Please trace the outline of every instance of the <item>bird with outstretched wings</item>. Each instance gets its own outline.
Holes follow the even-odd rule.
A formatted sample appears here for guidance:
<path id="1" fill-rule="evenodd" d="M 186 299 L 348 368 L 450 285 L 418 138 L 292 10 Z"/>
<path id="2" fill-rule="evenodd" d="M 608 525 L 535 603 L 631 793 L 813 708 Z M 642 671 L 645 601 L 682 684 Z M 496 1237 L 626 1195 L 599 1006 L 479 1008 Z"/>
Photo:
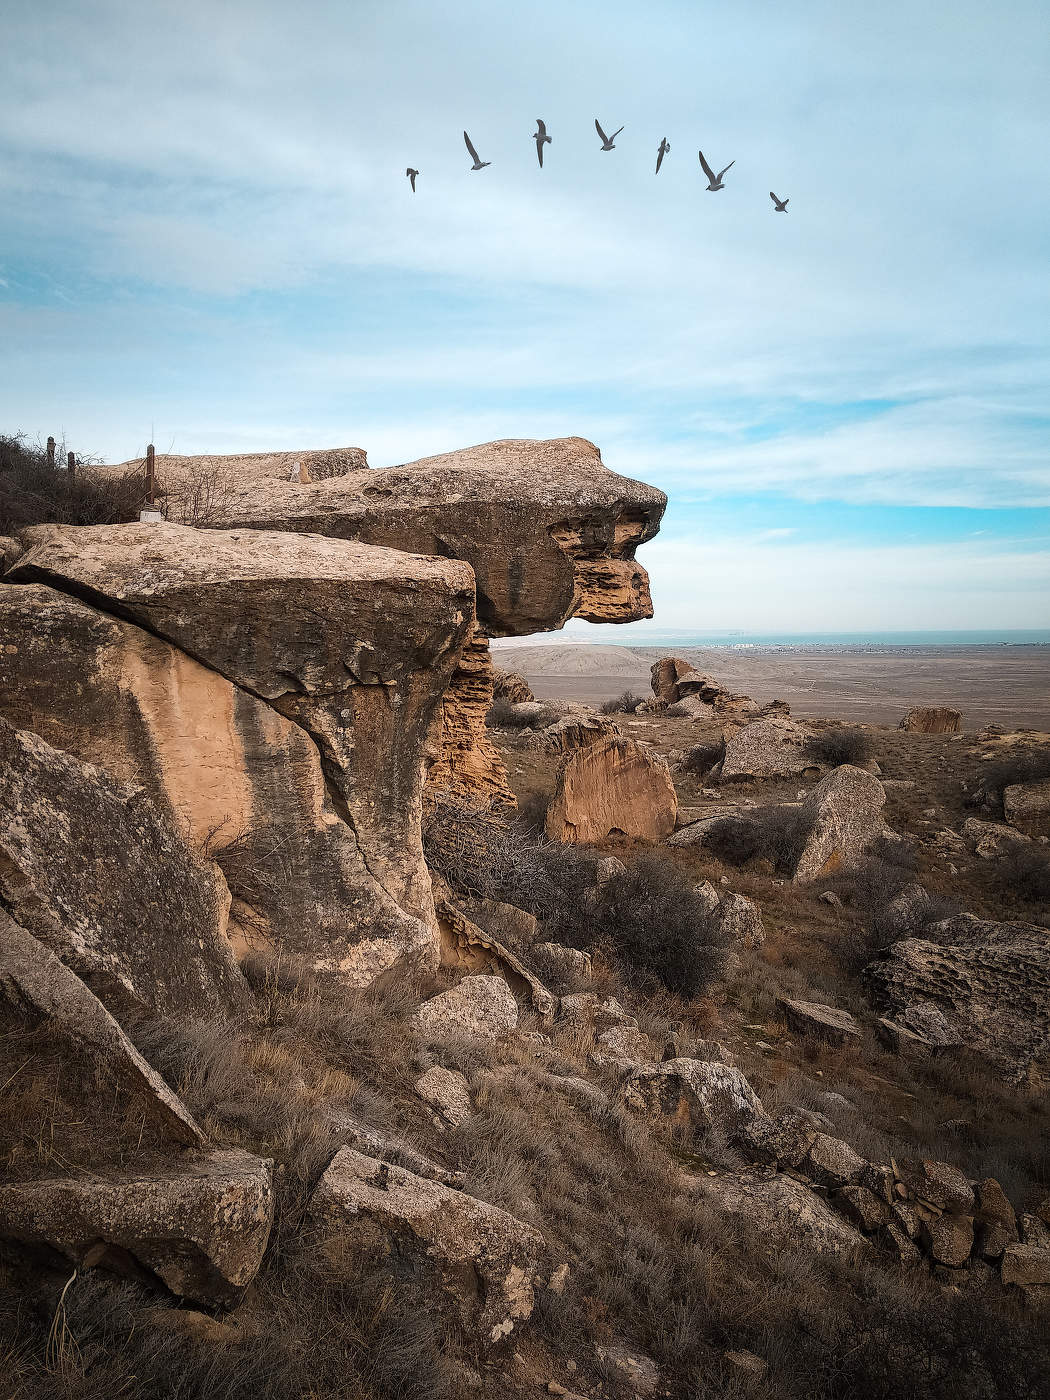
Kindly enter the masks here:
<path id="1" fill-rule="evenodd" d="M 481 161 L 476 150 L 469 137 L 468 133 L 464 129 L 463 137 L 466 147 L 473 161 L 472 170 L 475 171 L 482 169 L 491 164 L 491 162 L 485 161 Z"/>
<path id="2" fill-rule="evenodd" d="M 621 133 L 624 127 L 622 126 L 610 136 L 606 135 L 598 120 L 595 119 L 595 128 L 602 142 L 601 150 L 606 151 L 613 150 L 616 137 Z"/>
<path id="3" fill-rule="evenodd" d="M 709 182 L 706 188 L 711 191 L 716 191 L 723 188 L 722 178 L 736 160 L 732 161 L 716 175 L 705 158 L 701 149 L 698 153 L 700 163 L 704 173 L 707 177 Z"/>

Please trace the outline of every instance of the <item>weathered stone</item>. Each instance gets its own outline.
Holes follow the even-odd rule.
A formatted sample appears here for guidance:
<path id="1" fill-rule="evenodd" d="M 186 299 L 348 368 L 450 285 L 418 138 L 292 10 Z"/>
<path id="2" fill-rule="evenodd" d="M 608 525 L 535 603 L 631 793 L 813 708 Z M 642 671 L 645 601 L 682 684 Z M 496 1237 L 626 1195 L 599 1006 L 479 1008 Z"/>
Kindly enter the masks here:
<path id="1" fill-rule="evenodd" d="M 871 846 L 886 830 L 882 815 L 886 794 L 879 780 L 862 769 L 844 763 L 836 768 L 815 787 L 800 807 L 800 826 L 807 834 L 793 871 L 796 883 L 806 883 L 853 868 L 861 862 Z"/>
<path id="2" fill-rule="evenodd" d="M 817 1130 L 803 1112 L 791 1110 L 768 1118 L 756 1115 L 744 1121 L 739 1129 L 735 1141 L 752 1160 L 798 1169 L 807 1156 L 817 1136 Z"/>
<path id="3" fill-rule="evenodd" d="M 1041 780 L 1009 785 L 1003 791 L 1003 804 L 1005 816 L 1008 823 L 1023 827 L 1030 823 L 1045 821 L 1050 815 L 1050 777 Z"/>
<path id="4" fill-rule="evenodd" d="M 310 1199 L 309 1218 L 318 1231 L 320 1251 L 334 1271 L 353 1277 L 368 1263 L 391 1266 L 402 1281 L 411 1276 L 426 1284 L 434 1281 L 451 1302 L 461 1324 L 488 1346 L 499 1342 L 531 1314 L 547 1251 L 539 1233 L 500 1209 L 440 1184 L 346 1148 L 337 1153 Z"/>
<path id="5" fill-rule="evenodd" d="M 755 816 L 754 804 L 748 803 L 737 803 L 735 804 L 724 804 L 706 809 L 692 808 L 686 810 L 686 815 L 691 815 L 692 819 L 675 831 L 668 841 L 668 845 L 673 847 L 702 846 L 716 829 L 729 818 L 736 818 L 746 820 Z M 702 811 L 706 812 L 702 817 L 695 814 Z"/>
<path id="6" fill-rule="evenodd" d="M 514 672 L 494 667 L 493 674 L 493 699 L 504 700 L 512 704 L 535 701 L 535 697 L 525 678 Z"/>
<path id="7" fill-rule="evenodd" d="M 155 456 L 155 481 L 159 496 L 167 499 L 169 518 L 198 527 L 221 523 L 224 505 L 233 493 L 251 484 L 272 481 L 306 485 L 369 470 L 366 451 L 358 446 L 228 455 L 208 455 L 194 456 L 159 454 Z M 87 468 L 89 474 L 102 481 L 112 471 L 145 470 L 145 459 L 134 459 L 114 468 Z"/>
<path id="8" fill-rule="evenodd" d="M 619 1089 L 621 1103 L 630 1110 L 670 1124 L 688 1124 L 699 1132 L 715 1131 L 730 1137 L 751 1119 L 765 1114 L 758 1096 L 740 1071 L 720 1063 L 676 1057 L 657 1065 L 636 1067 L 628 1076 Z"/>
<path id="9" fill-rule="evenodd" d="M 696 695 L 686 695 L 681 699 L 669 705 L 666 712 L 668 718 L 682 718 L 697 721 L 712 719 L 716 717 L 716 711 L 714 706 L 702 700 Z"/>
<path id="10" fill-rule="evenodd" d="M 984 1258 L 992 1260 L 1000 1258 L 1006 1246 L 1018 1240 L 1017 1214 L 997 1180 L 989 1178 L 979 1184 L 976 1191 L 977 1206 L 976 1227 L 976 1251 Z"/>
<path id="11" fill-rule="evenodd" d="M 679 681 L 686 675 L 697 675 L 695 669 L 690 663 L 679 658 L 667 657 L 656 661 L 651 668 L 651 682 L 653 693 L 657 698 L 670 705 L 680 700 L 683 696 L 679 690 Z"/>
<path id="12" fill-rule="evenodd" d="M 517 803 L 509 784 L 504 761 L 488 730 L 487 719 L 493 700 L 494 669 L 492 665 L 488 639 L 474 627 L 464 644 L 458 661 L 442 697 L 440 743 L 434 750 L 426 778 L 425 795 L 428 799 L 441 795 L 472 807 L 513 809 Z"/>
<path id="13" fill-rule="evenodd" d="M 895 1220 L 891 1220 L 880 1233 L 880 1240 L 897 1255 L 902 1264 L 916 1263 L 921 1257 L 918 1248 L 901 1225 Z"/>
<path id="14" fill-rule="evenodd" d="M 881 1041 L 895 1053 L 906 1059 L 921 1060 L 959 1046 L 960 1038 L 953 1030 L 938 1007 L 930 1002 L 915 1002 L 904 1007 L 899 1014 L 899 1019 L 879 1018 L 876 1027 L 876 1033 Z"/>
<path id="15" fill-rule="evenodd" d="M 827 1005 L 778 996 L 777 1006 L 784 1016 L 789 1029 L 795 1034 L 819 1039 L 838 1047 L 853 1043 L 859 1043 L 862 1037 L 861 1027 L 849 1012 Z"/>
<path id="16" fill-rule="evenodd" d="M 768 1177 L 747 1173 L 693 1178 L 690 1184 L 695 1194 L 709 1201 L 715 1211 L 736 1221 L 751 1235 L 761 1238 L 768 1248 L 804 1248 L 823 1255 L 847 1255 L 866 1248 L 865 1238 L 802 1183 L 782 1173 Z"/>
<path id="17" fill-rule="evenodd" d="M 529 947 L 535 942 L 538 926 L 537 918 L 530 913 L 504 901 L 475 897 L 461 900 L 461 909 L 470 920 L 492 938 L 504 943 L 509 942 L 521 947 Z"/>
<path id="18" fill-rule="evenodd" d="M 16 539 L 6 536 L 0 536 L 0 576 L 15 563 L 24 551 L 23 547 Z"/>
<path id="19" fill-rule="evenodd" d="M 905 714 L 898 726 L 900 730 L 929 734 L 954 734 L 960 732 L 962 716 L 958 710 L 945 707 L 914 707 Z"/>
<path id="20" fill-rule="evenodd" d="M 651 1039 L 635 1026 L 621 1025 L 612 1027 L 598 1035 L 596 1039 L 596 1049 L 599 1057 L 604 1057 L 626 1064 L 644 1063 L 654 1061 L 658 1058 L 656 1048 Z"/>
<path id="21" fill-rule="evenodd" d="M 1025 1287 L 1050 1285 L 1050 1250 L 1040 1249 L 1030 1245 L 1012 1244 L 1005 1248 L 1002 1258 L 1001 1277 L 1004 1285 L 1015 1284 Z"/>
<path id="22" fill-rule="evenodd" d="M 535 955 L 559 976 L 574 980 L 590 980 L 592 969 L 591 954 L 558 943 L 542 942 L 534 945 L 532 950 Z"/>
<path id="23" fill-rule="evenodd" d="M 835 1195 L 834 1202 L 851 1224 L 867 1233 L 873 1233 L 890 1222 L 890 1208 L 885 1201 L 862 1185 L 856 1184 L 846 1184 Z"/>
<path id="24" fill-rule="evenodd" d="M 454 987 L 424 1002 L 412 1018 L 426 1036 L 438 1040 L 450 1037 L 461 1036 L 495 1039 L 515 1028 L 518 1022 L 518 1006 L 505 980 L 499 976 L 475 975 L 464 978 Z"/>
<path id="25" fill-rule="evenodd" d="M 438 1126 L 445 1128 L 458 1126 L 472 1116 L 473 1108 L 468 1081 L 460 1072 L 436 1065 L 429 1068 L 415 1083 L 414 1092 L 434 1109 Z"/>
<path id="26" fill-rule="evenodd" d="M 269 1235 L 273 1211 L 272 1162 L 237 1149 L 208 1152 L 135 1177 L 50 1179 L 0 1186 L 0 1238 L 31 1245 L 46 1245 L 64 1255 L 78 1268 L 101 1264 L 119 1269 L 121 1250 L 160 1277 L 174 1293 L 203 1303 L 234 1303 L 257 1273 Z"/>
<path id="27" fill-rule="evenodd" d="M 594 844 L 615 836 L 658 842 L 673 832 L 678 799 L 668 768 L 631 739 L 606 739 L 567 756 L 559 770 L 556 787 L 546 817 L 546 832 L 553 841 Z"/>
<path id="28" fill-rule="evenodd" d="M 624 1025 L 635 1026 L 636 1022 L 615 998 L 603 998 L 595 993 L 584 992 L 562 996 L 559 1005 L 559 1021 L 566 1029 L 579 1033 L 591 1032 L 598 1034 L 610 1027 Z"/>
<path id="29" fill-rule="evenodd" d="M 1020 1216 L 1018 1224 L 1021 1243 L 1045 1250 L 1050 1250 L 1050 1227 L 1037 1216 L 1030 1213 L 1024 1213 Z"/>
<path id="30" fill-rule="evenodd" d="M 865 1164 L 863 1159 L 844 1141 L 824 1133 L 818 1132 L 801 1169 L 817 1183 L 829 1187 L 839 1187 L 858 1182 Z"/>
<path id="31" fill-rule="evenodd" d="M 0 898 L 14 919 L 79 976 L 118 1018 L 133 1010 L 171 1016 L 228 1014 L 247 1000 L 247 987 L 236 966 L 226 934 L 229 893 L 217 868 L 194 854 L 142 789 L 115 782 L 100 770 L 50 746 L 34 733 L 16 730 L 0 718 Z"/>
<path id="32" fill-rule="evenodd" d="M 985 1056 L 1013 1081 L 1023 1080 L 1050 1062 L 1050 931 L 1033 925 L 980 920 L 972 915 L 959 915 L 928 927 L 926 939 L 908 939 L 895 944 L 863 971 L 874 998 L 898 1021 L 904 1009 L 916 1002 L 934 1002 L 958 1042 Z"/>
<path id="33" fill-rule="evenodd" d="M 566 753 L 585 748 L 610 738 L 620 737 L 621 732 L 619 726 L 607 717 L 595 714 L 568 714 L 543 729 L 543 736 L 547 746 L 555 752 Z"/>
<path id="34" fill-rule="evenodd" d="M 722 894 L 714 917 L 718 930 L 727 941 L 749 947 L 759 947 L 764 941 L 765 935 L 760 908 L 755 901 L 741 894 L 726 891 Z"/>
<path id="35" fill-rule="evenodd" d="M 77 975 L 63 964 L 51 950 L 19 926 L 0 908 L 0 1002 L 7 1002 L 8 1015 L 24 1019 L 38 1030 L 48 1048 L 59 1046 L 72 1056 L 74 1063 L 86 1056 L 97 1067 L 104 1067 L 108 1082 L 119 1092 L 124 1108 L 131 1101 L 141 1105 L 144 1121 L 150 1123 L 150 1131 L 143 1134 L 147 1143 L 202 1146 L 205 1138 L 187 1108 L 137 1050 L 118 1023 Z M 0 1027 L 8 1019 L 0 1013 Z M 25 1064 L 16 1067 L 24 1073 Z"/>
<path id="36" fill-rule="evenodd" d="M 396 1135 L 365 1123 L 348 1112 L 336 1109 L 325 1113 L 326 1126 L 330 1129 L 333 1145 L 339 1147 L 348 1146 L 364 1154 L 393 1163 L 419 1175 L 451 1185 L 458 1185 L 462 1179 L 462 1173 L 454 1172 L 420 1151 Z"/>
<path id="37" fill-rule="evenodd" d="M 820 765 L 806 750 L 811 732 L 804 726 L 784 716 L 774 716 L 747 724 L 726 737 L 726 745 L 721 774 L 723 781 L 751 777 L 760 778 L 787 777 L 818 770 Z"/>
<path id="38" fill-rule="evenodd" d="M 471 920 L 453 903 L 447 885 L 432 876 L 435 889 L 435 905 L 441 941 L 441 964 L 468 973 L 495 974 L 509 985 L 513 994 L 535 1010 L 544 1021 L 552 1019 L 557 1009 L 557 1000 L 515 954 Z M 491 927 L 500 927 L 511 935 L 535 935 L 536 921 L 529 913 L 497 901 L 476 901 L 476 907 Z"/>
<path id="39" fill-rule="evenodd" d="M 626 867 L 623 862 L 612 856 L 607 856 L 598 861 L 595 870 L 595 880 L 596 894 L 600 895 L 609 883 L 626 873 Z"/>
<path id="40" fill-rule="evenodd" d="M 963 822 L 962 835 L 976 855 L 982 859 L 999 859 L 1018 847 L 1029 842 L 1030 838 L 1025 834 L 1003 823 L 983 821 L 974 817 L 969 817 Z"/>
<path id="41" fill-rule="evenodd" d="M 972 1218 L 956 1214 L 943 1214 L 932 1220 L 923 1222 L 921 1237 L 924 1247 L 931 1256 L 940 1263 L 955 1268 L 961 1267 L 968 1261 L 974 1240 L 974 1228 Z"/>
<path id="42" fill-rule="evenodd" d="M 600 1366 L 612 1378 L 626 1384 L 632 1395 L 647 1398 L 657 1394 L 660 1378 L 660 1370 L 652 1358 L 618 1345 L 602 1346 L 597 1344 L 595 1351 Z"/>
<path id="43" fill-rule="evenodd" d="M 763 1378 L 768 1371 L 768 1363 L 750 1351 L 742 1350 L 727 1350 L 723 1354 L 725 1360 L 737 1371 L 742 1373 L 755 1380 Z"/>
<path id="44" fill-rule="evenodd" d="M 929 1159 L 898 1159 L 896 1163 L 898 1178 L 916 1199 L 942 1211 L 971 1213 L 975 1207 L 974 1185 L 957 1169 L 947 1163 Z"/>

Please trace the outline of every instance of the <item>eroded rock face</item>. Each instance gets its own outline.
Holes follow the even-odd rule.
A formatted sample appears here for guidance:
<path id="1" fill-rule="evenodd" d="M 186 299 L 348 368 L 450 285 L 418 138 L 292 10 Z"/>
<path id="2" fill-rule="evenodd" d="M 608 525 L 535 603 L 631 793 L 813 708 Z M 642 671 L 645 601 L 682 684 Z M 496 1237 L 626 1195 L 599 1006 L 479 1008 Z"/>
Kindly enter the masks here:
<path id="1" fill-rule="evenodd" d="M 753 777 L 787 777 L 818 770 L 819 764 L 806 750 L 811 731 L 790 718 L 775 715 L 746 725 L 727 736 L 722 769 L 722 780 Z"/>
<path id="2" fill-rule="evenodd" d="M 668 768 L 631 739 L 610 738 L 569 754 L 559 770 L 555 792 L 546 815 L 547 836 L 559 842 L 590 844 L 601 842 L 613 834 L 640 840 L 660 841 L 673 833 L 677 811 L 677 796 Z"/>
<path id="3" fill-rule="evenodd" d="M 43 944 L 0 910 L 0 1028 L 34 1030 L 45 1051 L 58 1052 L 60 1064 L 68 1060 L 74 1072 L 85 1056 L 94 1072 L 102 1071 L 108 1083 L 123 1099 L 140 1105 L 144 1123 L 143 1136 L 149 1145 L 202 1146 L 205 1138 L 186 1107 L 136 1049 L 118 1023 L 80 978 Z M 24 1073 L 28 1065 L 9 1066 L 12 1073 Z M 0 1065 L 5 1065 L 8 1057 L 0 1050 Z M 55 1085 L 55 1095 L 66 1085 Z"/>
<path id="4" fill-rule="evenodd" d="M 501 699 L 513 704 L 533 701 L 535 698 L 525 678 L 515 672 L 494 668 L 493 675 L 493 699 Z"/>
<path id="5" fill-rule="evenodd" d="M 673 704 L 682 699 L 682 693 L 679 688 L 679 681 L 685 676 L 697 674 L 691 663 L 677 657 L 665 657 L 654 663 L 651 668 L 651 685 L 654 696 L 669 705 Z"/>
<path id="6" fill-rule="evenodd" d="M 903 939 L 865 969 L 864 975 L 875 1000 L 896 1021 L 906 1021 L 908 1009 L 917 1002 L 931 1003 L 940 1011 L 953 1039 L 984 1056 L 1012 1080 L 1044 1079 L 1050 1066 L 1050 931 L 1032 925 L 981 920 L 971 915 L 960 915 L 930 926 L 925 939 Z"/>
<path id="7" fill-rule="evenodd" d="M 78 975 L 117 1016 L 133 1011 L 176 1016 L 228 1015 L 246 1000 L 247 987 L 236 966 L 226 933 L 229 893 L 219 870 L 193 853 L 143 789 L 115 782 L 99 769 L 51 747 L 36 734 L 16 729 L 0 718 L 0 900 L 14 919 Z"/>
<path id="8" fill-rule="evenodd" d="M 319 1234 L 319 1247 L 335 1270 L 357 1270 L 369 1263 L 389 1265 L 425 1285 L 434 1283 L 449 1300 L 461 1325 L 488 1347 L 498 1343 L 531 1315 L 546 1249 L 539 1233 L 498 1208 L 438 1183 L 346 1148 L 337 1153 L 310 1200 L 309 1215 Z"/>
<path id="9" fill-rule="evenodd" d="M 425 792 L 427 797 L 445 796 L 471 807 L 515 808 L 516 800 L 509 784 L 504 763 L 486 728 L 486 717 L 494 699 L 495 670 L 492 664 L 488 639 L 474 630 L 465 645 L 442 700 L 442 725 L 440 746 L 428 771 Z"/>
<path id="10" fill-rule="evenodd" d="M 808 832 L 795 868 L 794 878 L 797 883 L 804 883 L 855 867 L 860 862 L 876 840 L 887 831 L 882 815 L 885 799 L 885 791 L 878 779 L 859 768 L 845 764 L 834 769 L 806 798 L 800 810 L 801 823 Z"/>
<path id="11" fill-rule="evenodd" d="M 120 1268 L 119 1250 L 126 1251 L 143 1267 L 155 1273 L 176 1295 L 208 1304 L 233 1304 L 257 1274 L 269 1235 L 273 1215 L 272 1162 L 240 1150 L 224 1150 L 183 1159 L 153 1173 L 115 1179 L 89 1178 L 48 1179 L 0 1186 L 0 1238 L 31 1245 L 46 1245 L 62 1254 L 77 1268 L 99 1265 Z"/>
<path id="12" fill-rule="evenodd" d="M 419 832 L 424 758 L 436 752 L 442 698 L 473 624 L 472 582 L 466 566 L 321 538 L 132 525 L 81 530 L 46 526 L 27 534 L 31 547 L 10 577 L 28 586 L 46 578 L 55 590 L 90 600 L 91 608 L 53 594 L 51 616 L 73 664 L 63 681 L 84 684 L 90 707 L 102 712 L 104 745 L 74 704 L 64 706 L 62 743 L 118 751 L 124 774 L 162 788 L 198 838 L 220 827 L 215 845 L 259 835 L 292 867 L 286 889 L 261 912 L 279 941 L 294 935 L 313 964 L 362 985 L 405 958 L 436 963 L 434 914 Z M 0 611 L 9 629 L 24 631 L 11 665 L 13 700 L 35 727 L 56 727 L 45 707 L 60 684 L 55 653 L 39 647 L 23 589 L 10 589 Z M 126 702 L 116 716 L 108 703 L 116 690 Z M 174 649 L 158 655 L 157 635 Z"/>
<path id="13" fill-rule="evenodd" d="M 929 734 L 954 734 L 960 732 L 962 717 L 960 711 L 947 707 L 914 707 L 908 711 L 899 724 L 899 728 L 906 731 Z"/>

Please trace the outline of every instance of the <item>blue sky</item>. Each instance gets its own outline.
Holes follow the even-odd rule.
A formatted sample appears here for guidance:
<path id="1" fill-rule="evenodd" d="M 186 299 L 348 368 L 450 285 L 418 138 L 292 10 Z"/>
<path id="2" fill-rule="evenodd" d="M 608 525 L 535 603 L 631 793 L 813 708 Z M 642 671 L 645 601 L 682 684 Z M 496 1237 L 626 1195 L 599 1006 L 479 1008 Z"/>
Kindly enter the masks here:
<path id="1" fill-rule="evenodd" d="M 225 452 L 357 443 L 378 466 L 499 437 L 579 434 L 597 441 L 609 466 L 660 484 L 672 497 L 665 529 L 646 551 L 661 626 L 766 630 L 1050 627 L 1050 182 L 1050 30 L 1042 3 L 845 6 L 830 0 L 565 4 L 544 10 L 477 0 L 447 6 L 387 0 L 222 1 L 8 0 L 0 75 L 0 429 L 64 436 L 75 449 L 119 462 L 143 449 Z M 735 158 L 722 193 L 705 193 L 695 153 L 701 144 L 717 167 Z M 540 114 L 554 138 L 540 172 L 529 137 Z M 593 118 L 625 128 L 614 153 L 599 153 Z M 460 132 L 466 126 L 490 169 L 471 175 Z M 791 197 L 788 216 L 773 215 L 768 190 Z M 673 147 L 658 178 L 652 168 L 662 135 Z M 421 171 L 415 198 L 403 173 L 409 163 Z"/>

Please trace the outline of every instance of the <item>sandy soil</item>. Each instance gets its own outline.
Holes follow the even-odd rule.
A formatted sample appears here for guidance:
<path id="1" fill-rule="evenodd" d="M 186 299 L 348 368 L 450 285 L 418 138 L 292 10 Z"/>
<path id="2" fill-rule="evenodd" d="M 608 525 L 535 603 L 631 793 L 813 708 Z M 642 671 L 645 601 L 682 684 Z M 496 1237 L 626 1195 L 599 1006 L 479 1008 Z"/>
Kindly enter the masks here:
<path id="1" fill-rule="evenodd" d="M 767 647 L 744 651 L 732 649 L 681 649 L 675 653 L 729 687 L 763 702 L 777 698 L 787 701 L 793 713 L 805 717 L 829 717 L 881 725 L 894 725 L 912 704 L 948 705 L 962 710 L 964 727 L 970 730 L 995 721 L 1010 729 L 1026 727 L 1050 731 L 1050 645 L 975 647 Z M 494 645 L 495 664 L 524 674 L 538 698 L 569 698 L 596 704 L 629 688 L 649 695 L 649 669 L 653 661 L 668 653 L 660 649 L 589 645 Z"/>

